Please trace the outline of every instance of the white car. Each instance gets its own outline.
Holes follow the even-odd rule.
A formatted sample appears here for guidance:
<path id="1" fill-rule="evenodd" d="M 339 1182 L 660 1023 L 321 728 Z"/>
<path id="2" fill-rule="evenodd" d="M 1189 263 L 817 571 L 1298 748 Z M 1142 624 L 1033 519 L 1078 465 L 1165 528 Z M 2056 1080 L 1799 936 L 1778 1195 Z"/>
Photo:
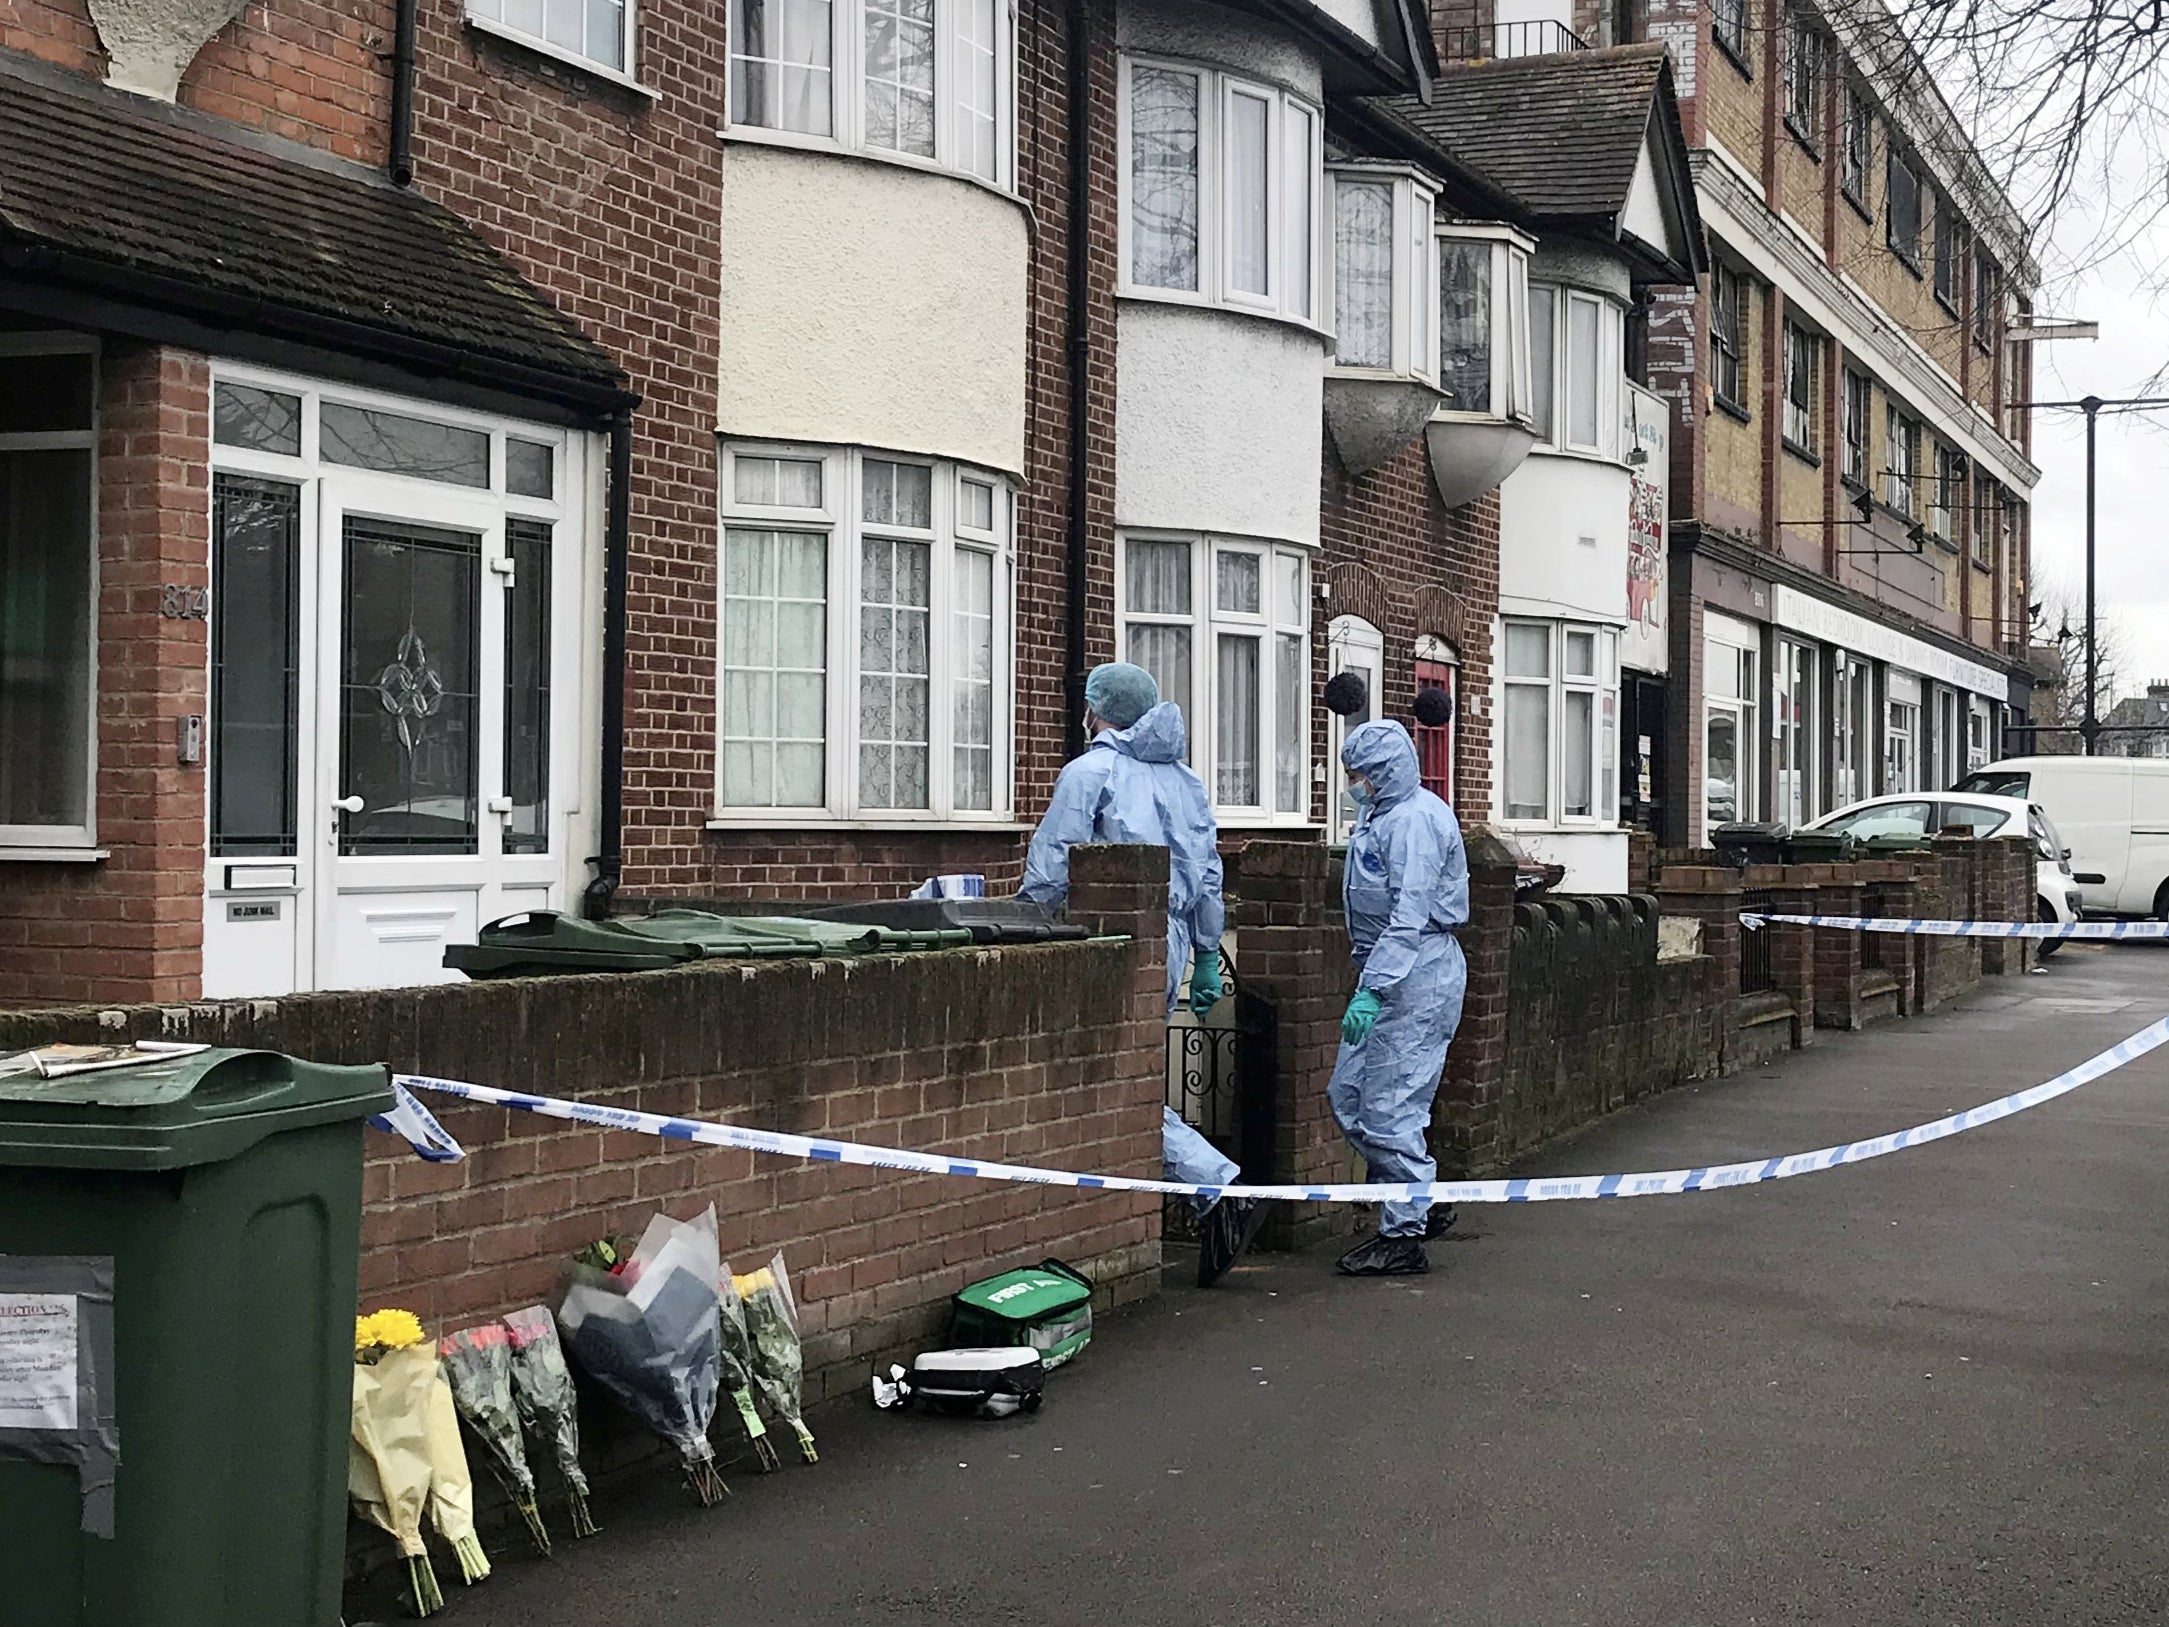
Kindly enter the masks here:
<path id="1" fill-rule="evenodd" d="M 1841 808 L 1801 828 L 1807 832 L 1849 834 L 1862 841 L 1879 836 L 1930 837 L 1949 827 L 1963 827 L 1976 837 L 2028 834 L 2036 848 L 2037 916 L 2044 922 L 2070 923 L 2081 918 L 2082 892 L 2069 867 L 2069 851 L 2043 808 L 2020 798 L 1972 793 L 1922 791 L 1881 796 Z M 2052 952 L 2055 944 L 2042 942 L 2042 953 Z"/>

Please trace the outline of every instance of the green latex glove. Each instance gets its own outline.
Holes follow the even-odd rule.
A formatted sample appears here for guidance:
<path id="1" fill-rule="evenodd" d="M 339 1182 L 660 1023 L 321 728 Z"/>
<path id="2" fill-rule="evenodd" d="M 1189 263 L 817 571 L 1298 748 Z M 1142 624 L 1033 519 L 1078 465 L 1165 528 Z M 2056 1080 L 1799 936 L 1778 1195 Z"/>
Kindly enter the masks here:
<path id="1" fill-rule="evenodd" d="M 1371 1032 L 1382 1007 L 1381 998 L 1373 990 L 1363 989 L 1357 992 L 1348 1005 L 1342 1025 L 1342 1036 L 1345 1043 L 1355 1045 L 1363 1043 Z"/>
<path id="2" fill-rule="evenodd" d="M 1201 950 L 1196 953 L 1190 982 L 1189 1003 L 1194 1015 L 1202 1020 L 1224 995 L 1220 952 L 1216 948 Z"/>

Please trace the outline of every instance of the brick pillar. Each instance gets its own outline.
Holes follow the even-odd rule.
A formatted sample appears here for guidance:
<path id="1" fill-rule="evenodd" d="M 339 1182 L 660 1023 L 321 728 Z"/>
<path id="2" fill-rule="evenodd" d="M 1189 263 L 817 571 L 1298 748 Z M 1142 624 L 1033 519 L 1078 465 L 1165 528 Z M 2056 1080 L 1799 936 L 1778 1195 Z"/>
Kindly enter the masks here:
<path id="1" fill-rule="evenodd" d="M 1629 855 L 1627 889 L 1629 893 L 1647 892 L 1653 883 L 1656 851 L 1656 839 L 1654 833 L 1638 826 L 1628 829 Z"/>
<path id="2" fill-rule="evenodd" d="M 93 864 L 9 864 L 0 898 L 0 988 L 17 1003 L 182 1002 L 200 995 L 206 837 L 205 768 L 178 762 L 176 726 L 182 715 L 206 713 L 208 622 L 183 614 L 167 615 L 164 587 L 209 588 L 209 363 L 202 355 L 117 343 L 104 350 L 100 366 L 96 479 L 96 843 L 108 856 Z"/>
<path id="3" fill-rule="evenodd" d="M 2029 922 L 2036 918 L 2035 851 L 2030 837 L 1999 837 L 1982 842 L 1980 863 L 1986 877 L 1982 889 L 1982 920 Z M 2024 975 L 2037 957 L 2038 947 L 2034 940 L 2016 939 L 1981 941 L 1983 976 Z"/>
<path id="4" fill-rule="evenodd" d="M 1866 861 L 1857 866 L 1864 893 L 1862 914 L 1894 919 L 1918 919 L 1921 911 L 1921 886 L 1916 866 L 1901 861 Z M 1864 934 L 1863 955 L 1867 964 L 1889 972 L 1898 979 L 1901 1015 L 1917 1015 L 1922 1008 L 1920 959 L 1918 949 L 1923 940 L 1894 934 Z"/>
<path id="5" fill-rule="evenodd" d="M 1852 1030 L 1863 1027 L 1861 983 L 1863 967 L 1863 934 L 1852 930 L 1824 927 L 1815 929 L 1816 993 L 1816 1026 Z M 1819 883 L 1820 912 L 1826 915 L 1858 917 L 1863 913 L 1863 889 L 1854 866 L 1831 866 L 1830 878 Z"/>
<path id="6" fill-rule="evenodd" d="M 1081 844 L 1071 848 L 1067 918 L 1088 926 L 1099 935 L 1126 935 L 1136 940 L 1135 1021 L 1164 1028 L 1166 1016 L 1167 907 L 1169 882 L 1169 851 L 1152 845 Z M 1145 1039 L 1132 1035 L 1132 1043 L 1145 1043 Z"/>
<path id="7" fill-rule="evenodd" d="M 1467 986 L 1460 1026 L 1449 1051 L 1444 1081 L 1434 1109 L 1432 1145 L 1443 1179 L 1472 1175 L 1493 1167 L 1499 1155 L 1505 1077 L 1509 968 L 1514 928 L 1514 858 L 1488 830 L 1477 828 L 1466 834 L 1470 879 L 1470 919 L 1459 935 L 1467 966 Z"/>
<path id="8" fill-rule="evenodd" d="M 1737 1047 L 1742 929 L 1739 919 L 1743 896 L 1740 872 L 1725 866 L 1672 866 L 1663 872 L 1656 890 L 1663 914 L 1695 918 L 1701 922 L 1703 953 L 1709 964 L 1707 972 L 1709 1002 L 1718 1026 L 1712 1049 L 1728 1070 Z"/>
<path id="9" fill-rule="evenodd" d="M 1794 1043 L 1797 1049 L 1812 1043 L 1815 1025 L 1815 935 L 1823 929 L 1800 925 L 1772 923 L 1760 929 L 1771 935 L 1770 964 L 1776 988 L 1792 1000 L 1795 1014 Z M 1818 872 L 1824 867 L 1784 866 L 1780 873 L 1780 884 L 1769 892 L 1768 903 L 1772 913 L 1807 915 L 1818 913 L 1820 889 L 1817 881 L 1804 878 L 1800 871 Z"/>
<path id="10" fill-rule="evenodd" d="M 1277 1076 L 1272 1082 L 1272 1182 L 1317 1185 L 1364 1180 L 1365 1172 L 1346 1147 L 1326 1102 L 1326 1088 L 1338 1051 L 1341 1021 L 1354 984 L 1354 969 L 1340 903 L 1340 860 L 1331 850 L 1316 842 L 1254 841 L 1228 858 L 1227 888 L 1238 985 L 1274 1006 Z M 1361 1212 L 1323 1205 L 1275 1205 L 1263 1241 L 1268 1247 L 1300 1247 L 1349 1231 Z"/>
<path id="11" fill-rule="evenodd" d="M 1944 877 L 1947 917 L 1959 920 L 1988 919 L 1984 904 L 1985 844 L 1969 836 L 1937 836 L 1933 843 Z M 1935 939 L 1945 967 L 1938 1000 L 1960 994 L 1978 982 L 1982 971 L 1986 940 L 1967 938 Z"/>

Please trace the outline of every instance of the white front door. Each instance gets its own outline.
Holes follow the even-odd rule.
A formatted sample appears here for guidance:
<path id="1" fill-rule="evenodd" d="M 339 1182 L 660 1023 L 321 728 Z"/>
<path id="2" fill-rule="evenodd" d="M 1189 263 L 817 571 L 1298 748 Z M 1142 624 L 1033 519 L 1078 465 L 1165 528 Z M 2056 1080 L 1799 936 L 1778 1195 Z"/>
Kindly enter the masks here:
<path id="1" fill-rule="evenodd" d="M 540 766 L 550 759 L 549 527 L 504 516 L 500 505 L 444 492 L 417 504 L 410 484 L 330 475 L 323 483 L 319 575 L 322 591 L 318 724 L 322 859 L 317 884 L 317 986 L 337 988 L 407 985 L 452 979 L 441 963 L 446 945 L 473 942 L 479 926 L 502 915 L 555 904 L 563 870 Z"/>
<path id="2" fill-rule="evenodd" d="M 231 369 L 216 382 L 211 680 L 205 756 L 209 813 L 203 991 L 211 997 L 449 982 L 443 952 L 502 914 L 566 906 L 583 870 L 574 851 L 580 787 L 587 781 L 580 698 L 593 600 L 583 541 L 586 441 L 577 435 Z"/>

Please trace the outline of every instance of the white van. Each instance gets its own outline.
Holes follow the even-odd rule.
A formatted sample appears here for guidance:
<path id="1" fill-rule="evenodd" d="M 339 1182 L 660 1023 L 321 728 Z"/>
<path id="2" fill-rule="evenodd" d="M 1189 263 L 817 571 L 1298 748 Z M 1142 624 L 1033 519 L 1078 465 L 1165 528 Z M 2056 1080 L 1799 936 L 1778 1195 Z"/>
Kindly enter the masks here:
<path id="1" fill-rule="evenodd" d="M 1954 790 L 2027 799 L 2045 809 L 2071 849 L 2071 867 L 2089 913 L 2132 917 L 2169 916 L 2169 759 L 2062 756 L 2039 756 L 2004 759 L 1965 776 Z"/>

